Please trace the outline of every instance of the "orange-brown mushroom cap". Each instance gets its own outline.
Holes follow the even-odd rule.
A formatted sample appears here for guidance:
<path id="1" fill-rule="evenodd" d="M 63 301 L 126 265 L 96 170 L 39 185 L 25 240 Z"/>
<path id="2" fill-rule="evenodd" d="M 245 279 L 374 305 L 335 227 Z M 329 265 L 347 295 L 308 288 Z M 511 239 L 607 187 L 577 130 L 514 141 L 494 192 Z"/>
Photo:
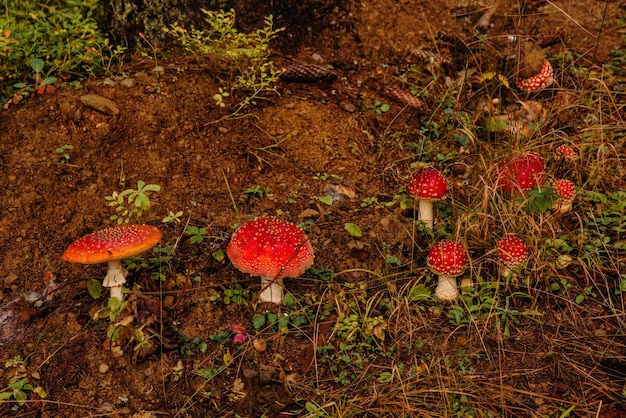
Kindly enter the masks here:
<path id="1" fill-rule="evenodd" d="M 242 272 L 255 276 L 269 277 L 273 279 L 292 278 L 300 276 L 313 264 L 314 256 L 312 247 L 305 233 L 297 225 L 272 217 L 262 217 L 246 223 L 236 230 L 227 248 L 227 254 L 234 266 Z"/>
<path id="2" fill-rule="evenodd" d="M 162 234 L 156 227 L 148 225 L 124 225 L 118 227 L 108 228 L 98 231 L 80 238 L 69 246 L 62 256 L 63 261 L 85 264 L 94 264 L 107 262 L 113 260 L 119 260 L 132 257 L 140 254 L 154 247 L 162 238 Z"/>

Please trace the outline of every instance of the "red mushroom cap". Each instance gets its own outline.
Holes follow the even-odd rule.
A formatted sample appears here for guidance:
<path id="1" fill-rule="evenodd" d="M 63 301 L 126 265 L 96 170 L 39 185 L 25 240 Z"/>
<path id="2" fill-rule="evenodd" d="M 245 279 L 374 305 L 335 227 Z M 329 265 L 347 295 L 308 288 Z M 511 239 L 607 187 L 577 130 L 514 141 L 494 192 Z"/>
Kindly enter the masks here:
<path id="1" fill-rule="evenodd" d="M 448 193 L 448 181 L 439 171 L 432 167 L 425 168 L 422 168 L 411 176 L 408 183 L 407 190 L 410 195 L 416 198 L 428 200 L 437 200 L 444 199 Z"/>
<path id="2" fill-rule="evenodd" d="M 565 160 L 569 161 L 573 161 L 578 157 L 577 153 L 571 146 L 567 145 L 562 145 L 557 148 L 556 153 L 556 154 L 561 156 L 566 159 Z"/>
<path id="3" fill-rule="evenodd" d="M 242 272 L 255 276 L 269 277 L 273 279 L 279 279 L 287 277 L 293 278 L 302 275 L 306 269 L 312 266 L 314 259 L 313 249 L 305 233 L 297 225 L 272 217 L 262 217 L 246 223 L 236 230 L 227 248 L 227 254 L 234 266 Z"/>
<path id="4" fill-rule="evenodd" d="M 134 225 L 130 224 L 101 230 L 85 236 L 72 243 L 62 255 L 62 259 L 65 261 L 84 264 L 94 264 L 106 262 L 113 260 L 119 260 L 132 257 L 140 254 L 148 250 L 158 243 L 162 237 L 162 234 L 156 227 L 148 225 Z"/>
<path id="5" fill-rule="evenodd" d="M 555 188 L 555 192 L 565 200 L 573 200 L 575 193 L 575 188 L 574 184 L 570 181 L 565 179 L 554 180 Z"/>
<path id="6" fill-rule="evenodd" d="M 520 78 L 516 79 L 516 83 L 519 88 L 524 91 L 529 92 L 533 92 L 541 90 L 551 85 L 554 80 L 553 77 L 554 72 L 552 67 L 550 63 L 547 59 L 544 59 L 541 71 L 537 74 L 530 77 L 524 79 Z"/>
<path id="7" fill-rule="evenodd" d="M 539 186 L 543 184 L 544 174 L 544 160 L 540 155 L 534 152 L 530 152 L 522 155 L 510 158 L 500 163 L 497 187 L 504 191 L 530 191 L 535 185 Z"/>
<path id="8" fill-rule="evenodd" d="M 500 240 L 497 246 L 498 255 L 505 265 L 510 268 L 515 267 L 525 261 L 528 256 L 528 248 L 523 240 L 513 235 L 509 235 Z"/>
<path id="9" fill-rule="evenodd" d="M 427 265 L 435 274 L 439 275 L 458 276 L 465 270 L 468 260 L 466 252 L 462 245 L 454 241 L 446 240 L 442 240 L 430 249 L 427 259 Z"/>

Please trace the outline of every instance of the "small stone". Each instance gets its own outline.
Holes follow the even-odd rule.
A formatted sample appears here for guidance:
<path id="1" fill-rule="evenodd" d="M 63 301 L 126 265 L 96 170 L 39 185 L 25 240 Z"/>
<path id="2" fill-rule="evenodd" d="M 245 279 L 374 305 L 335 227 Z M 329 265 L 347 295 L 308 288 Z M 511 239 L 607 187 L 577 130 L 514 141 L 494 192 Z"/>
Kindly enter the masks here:
<path id="1" fill-rule="evenodd" d="M 18 275 L 14 273 L 10 273 L 5 277 L 4 282 L 6 286 L 7 284 L 7 286 L 14 282 L 14 281 L 18 279 Z"/>
<path id="2" fill-rule="evenodd" d="M 134 86 L 136 82 L 134 78 L 124 78 L 120 83 L 120 85 L 124 86 L 129 88 Z"/>
<path id="3" fill-rule="evenodd" d="M 343 101 L 340 105 L 343 110 L 349 113 L 352 113 L 356 111 L 356 106 L 350 102 Z"/>
<path id="4" fill-rule="evenodd" d="M 218 130 L 219 132 L 224 134 L 228 132 L 228 129 L 223 127 L 219 127 Z"/>
<path id="5" fill-rule="evenodd" d="M 94 94 L 88 94 L 80 97 L 81 102 L 88 107 L 92 108 L 106 114 L 115 116 L 119 114 L 119 109 L 113 101 L 98 95 Z"/>
<path id="6" fill-rule="evenodd" d="M 99 372 L 103 374 L 107 372 L 109 370 L 109 366 L 106 364 L 103 363 L 99 365 Z"/>

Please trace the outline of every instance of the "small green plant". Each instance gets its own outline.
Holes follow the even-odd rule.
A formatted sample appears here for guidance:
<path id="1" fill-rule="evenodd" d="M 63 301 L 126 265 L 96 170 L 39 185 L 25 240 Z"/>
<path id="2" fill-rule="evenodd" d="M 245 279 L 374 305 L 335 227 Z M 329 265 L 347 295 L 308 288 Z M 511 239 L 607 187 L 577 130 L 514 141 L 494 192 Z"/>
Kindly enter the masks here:
<path id="1" fill-rule="evenodd" d="M 374 103 L 373 105 L 369 105 L 364 108 L 369 109 L 370 109 L 374 110 L 377 115 L 381 115 L 389 111 L 390 107 L 390 105 L 383 102 L 377 99 Z"/>
<path id="2" fill-rule="evenodd" d="M 152 248 L 153 256 L 145 258 L 144 256 L 138 256 L 130 258 L 125 264 L 127 271 L 137 271 L 141 269 L 145 269 L 151 272 L 152 278 L 156 281 L 165 281 L 171 272 L 171 265 L 173 258 L 173 244 L 172 244 Z"/>
<path id="3" fill-rule="evenodd" d="M 185 234 L 190 235 L 190 244 L 198 244 L 202 242 L 206 238 L 208 233 L 206 227 L 199 228 L 196 226 L 187 225 L 185 228 Z"/>
<path id="4" fill-rule="evenodd" d="M 544 213 L 551 209 L 556 201 L 559 197 L 554 191 L 551 187 L 545 187 L 539 188 L 535 187 L 529 191 L 527 199 L 528 208 L 530 213 Z"/>
<path id="5" fill-rule="evenodd" d="M 240 285 L 236 284 L 233 288 L 227 288 L 221 285 L 222 295 L 218 295 L 216 299 L 218 299 L 221 297 L 222 302 L 226 305 L 233 303 L 244 306 L 248 305 L 249 292 L 247 289 L 243 289 Z"/>
<path id="6" fill-rule="evenodd" d="M 179 211 L 175 213 L 171 211 L 170 210 L 167 216 L 166 216 L 162 219 L 162 223 L 170 223 L 174 222 L 180 224 L 181 222 L 181 218 L 183 214 L 183 211 Z"/>
<path id="7" fill-rule="evenodd" d="M 22 99 L 34 92 L 41 95 L 47 92 L 55 91 L 53 84 L 57 83 L 57 78 L 50 76 L 43 78 L 42 73 L 45 66 L 45 61 L 38 58 L 30 58 L 29 64 L 33 72 L 32 76 L 33 82 L 32 84 L 27 84 L 23 82 L 16 83 L 12 86 L 19 91 L 16 93 Z"/>
<path id="8" fill-rule="evenodd" d="M 273 195 L 271 189 L 268 187 L 264 187 L 259 185 L 255 185 L 255 186 L 247 188 L 243 193 L 252 197 L 261 198 L 272 197 Z"/>
<path id="9" fill-rule="evenodd" d="M 115 221 L 119 224 L 125 223 L 129 223 L 132 219 L 141 217 L 145 211 L 149 210 L 151 206 L 151 202 L 148 193 L 160 191 L 160 186 L 155 184 L 147 184 L 140 179 L 137 183 L 137 189 L 128 189 L 121 192 L 113 192 L 111 196 L 106 196 L 105 199 L 109 202 L 109 206 L 115 208 L 116 213 L 109 218 Z"/>
<path id="10" fill-rule="evenodd" d="M 192 357 L 200 353 L 204 353 L 209 346 L 198 337 L 191 338 L 183 334 L 179 330 L 179 342 L 180 344 L 178 350 L 183 357 L 187 358 Z"/>
<path id="11" fill-rule="evenodd" d="M 207 57 L 215 64 L 224 62 L 226 69 L 224 84 L 234 91 L 241 91 L 245 95 L 235 106 L 228 118 L 236 118 L 244 116 L 241 112 L 246 108 L 264 97 L 268 93 L 276 93 L 274 86 L 281 72 L 269 58 L 270 53 L 269 42 L 275 38 L 282 29 L 274 29 L 272 15 L 266 17 L 264 26 L 249 34 L 241 33 L 235 27 L 235 10 L 225 11 L 211 11 L 202 9 L 208 27 L 203 30 L 196 29 L 188 30 L 178 25 L 173 25 L 163 30 L 172 36 L 201 62 Z M 229 94 L 226 89 L 222 88 L 212 96 L 218 107 L 225 107 L 224 100 Z"/>
<path id="12" fill-rule="evenodd" d="M 70 157 L 69 151 L 73 150 L 73 145 L 67 144 L 59 146 L 55 151 L 59 157 L 60 161 L 60 163 L 65 164 L 69 163 Z"/>
<path id="13" fill-rule="evenodd" d="M 0 404 L 13 399 L 20 406 L 24 405 L 29 393 L 36 394 L 40 399 L 44 399 L 48 396 L 43 386 L 34 386 L 30 382 L 30 377 L 34 377 L 39 378 L 38 373 L 34 372 L 29 375 L 25 360 L 19 355 L 18 355 L 6 361 L 4 366 L 7 378 L 7 387 L 0 391 Z"/>
<path id="14" fill-rule="evenodd" d="M 576 304 L 580 305 L 587 301 L 590 297 L 595 298 L 597 297 L 596 293 L 592 290 L 595 289 L 591 286 L 584 288 L 582 293 L 577 296 L 575 300 Z"/>

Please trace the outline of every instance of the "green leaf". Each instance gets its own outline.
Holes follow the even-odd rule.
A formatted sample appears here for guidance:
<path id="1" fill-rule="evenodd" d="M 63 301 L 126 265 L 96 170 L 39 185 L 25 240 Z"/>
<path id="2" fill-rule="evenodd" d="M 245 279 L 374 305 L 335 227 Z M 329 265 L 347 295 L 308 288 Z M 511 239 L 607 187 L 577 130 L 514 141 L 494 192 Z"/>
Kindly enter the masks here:
<path id="1" fill-rule="evenodd" d="M 37 73 L 41 72 L 45 66 L 45 62 L 41 59 L 37 58 L 32 58 L 29 60 L 29 64 L 33 70 Z"/>
<path id="2" fill-rule="evenodd" d="M 13 388 L 11 389 L 18 390 L 24 388 L 28 383 L 29 378 L 23 378 L 15 382 L 11 383 L 8 384 L 8 387 Z"/>
<path id="3" fill-rule="evenodd" d="M 489 117 L 486 121 L 485 126 L 488 132 L 503 132 L 507 130 L 507 123 L 503 120 L 500 118 Z"/>
<path id="4" fill-rule="evenodd" d="M 253 316 L 252 321 L 254 328 L 258 331 L 262 329 L 265 325 L 266 321 L 265 315 L 259 314 L 257 313 Z"/>
<path id="5" fill-rule="evenodd" d="M 57 79 L 56 77 L 48 76 L 50 77 L 46 77 L 42 82 L 41 80 L 40 86 L 49 85 L 56 83 Z"/>
<path id="6" fill-rule="evenodd" d="M 212 252 L 211 254 L 216 261 L 221 262 L 226 258 L 222 249 L 218 249 L 218 250 Z"/>
<path id="7" fill-rule="evenodd" d="M 343 226 L 350 235 L 350 236 L 358 238 L 362 236 L 362 232 L 360 228 L 356 224 L 352 223 L 347 223 Z"/>
<path id="8" fill-rule="evenodd" d="M 11 398 L 13 394 L 13 392 L 11 391 L 8 391 L 4 392 L 0 392 L 0 400 L 7 400 Z"/>
<path id="9" fill-rule="evenodd" d="M 98 299 L 101 297 L 102 291 L 102 286 L 99 280 L 94 279 L 90 279 L 87 283 L 87 288 L 90 295 L 93 299 Z"/>
<path id="10" fill-rule="evenodd" d="M 328 196 L 319 196 L 318 198 L 321 202 L 326 204 L 330 206 L 333 204 L 333 200 L 332 197 Z"/>
<path id="11" fill-rule="evenodd" d="M 267 320 L 270 325 L 272 325 L 277 322 L 278 318 L 278 314 L 271 312 L 267 312 L 266 317 L 267 315 Z"/>
<path id="12" fill-rule="evenodd" d="M 284 297 L 284 302 L 285 306 L 291 309 L 295 307 L 296 305 L 295 299 L 291 293 L 287 293 Z"/>

